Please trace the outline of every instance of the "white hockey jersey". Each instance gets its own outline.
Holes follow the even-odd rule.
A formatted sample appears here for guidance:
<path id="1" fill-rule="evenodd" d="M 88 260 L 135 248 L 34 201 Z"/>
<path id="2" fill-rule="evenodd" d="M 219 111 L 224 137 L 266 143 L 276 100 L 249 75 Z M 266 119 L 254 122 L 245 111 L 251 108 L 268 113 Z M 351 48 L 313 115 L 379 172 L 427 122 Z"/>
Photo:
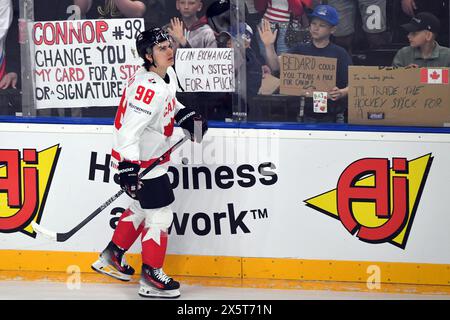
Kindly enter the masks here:
<path id="1" fill-rule="evenodd" d="M 113 167 L 117 166 L 119 161 L 125 160 L 141 164 L 141 170 L 147 167 L 172 146 L 171 138 L 174 127 L 174 115 L 184 106 L 176 100 L 176 92 L 178 85 L 176 74 L 172 67 L 168 68 L 167 73 L 168 83 L 156 73 L 147 71 L 143 66 L 128 80 L 128 84 L 123 94 L 116 115 L 113 132 L 113 148 L 112 153 Z M 167 172 L 168 166 L 167 162 L 159 165 L 147 174 L 144 178 L 148 179 L 160 176 Z"/>

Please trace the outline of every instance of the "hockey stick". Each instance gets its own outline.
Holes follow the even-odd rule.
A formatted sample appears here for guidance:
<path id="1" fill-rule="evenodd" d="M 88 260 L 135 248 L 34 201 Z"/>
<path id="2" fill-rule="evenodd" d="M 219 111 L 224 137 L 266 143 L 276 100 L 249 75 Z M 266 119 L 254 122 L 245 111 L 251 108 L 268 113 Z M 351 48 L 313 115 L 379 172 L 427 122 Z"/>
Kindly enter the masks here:
<path id="1" fill-rule="evenodd" d="M 122 189 L 115 194 L 106 201 L 99 207 L 81 222 L 68 232 L 64 233 L 57 233 L 49 230 L 41 226 L 34 221 L 31 223 L 34 230 L 38 233 L 54 241 L 63 242 L 67 240 L 75 234 L 79 230 L 100 213 L 114 201 L 125 192 Z M 176 149 L 182 145 L 190 137 L 186 136 L 180 140 L 141 173 L 138 175 L 140 179 L 163 161 Z"/>

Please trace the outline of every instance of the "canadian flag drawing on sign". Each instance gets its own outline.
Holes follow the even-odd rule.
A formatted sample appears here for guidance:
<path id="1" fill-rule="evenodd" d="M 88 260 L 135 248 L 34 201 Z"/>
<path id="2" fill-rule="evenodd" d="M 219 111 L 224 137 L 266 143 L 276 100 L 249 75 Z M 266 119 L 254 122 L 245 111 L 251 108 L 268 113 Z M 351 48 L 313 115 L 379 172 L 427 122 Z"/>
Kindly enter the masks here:
<path id="1" fill-rule="evenodd" d="M 421 71 L 421 83 L 434 84 L 448 84 L 449 82 L 449 70 L 447 69 L 438 69 L 426 68 L 422 68 Z"/>

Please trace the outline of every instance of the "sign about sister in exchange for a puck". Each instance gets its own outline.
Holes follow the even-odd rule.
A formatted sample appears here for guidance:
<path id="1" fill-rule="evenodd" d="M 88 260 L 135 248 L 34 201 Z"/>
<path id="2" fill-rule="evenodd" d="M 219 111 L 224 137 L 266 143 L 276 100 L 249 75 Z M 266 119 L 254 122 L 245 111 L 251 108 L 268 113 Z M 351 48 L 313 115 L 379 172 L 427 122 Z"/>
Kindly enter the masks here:
<path id="1" fill-rule="evenodd" d="M 229 48 L 198 48 L 194 49 L 178 49 L 176 53 L 176 61 L 175 65 L 177 74 L 182 88 L 185 92 L 234 92 L 235 87 L 234 80 L 234 58 L 233 49 Z"/>
<path id="2" fill-rule="evenodd" d="M 37 108 L 107 106 L 113 106 L 118 105 L 127 79 L 143 64 L 135 49 L 135 37 L 145 29 L 143 19 L 111 19 L 109 20 L 76 20 L 35 22 L 29 25 L 32 43 L 31 58 L 35 75 L 35 99 Z"/>

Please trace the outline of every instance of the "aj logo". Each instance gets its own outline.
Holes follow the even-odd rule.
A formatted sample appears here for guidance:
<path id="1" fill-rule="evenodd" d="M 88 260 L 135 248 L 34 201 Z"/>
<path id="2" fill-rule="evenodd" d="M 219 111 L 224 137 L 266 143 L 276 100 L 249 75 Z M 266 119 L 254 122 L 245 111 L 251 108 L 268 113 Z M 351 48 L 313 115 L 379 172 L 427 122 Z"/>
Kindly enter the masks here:
<path id="1" fill-rule="evenodd" d="M 375 158 L 367 158 L 358 160 L 349 165 L 342 173 L 337 184 L 337 188 L 304 201 L 310 207 L 341 221 L 345 229 L 352 234 L 356 234 L 360 240 L 371 243 L 381 243 L 388 242 L 400 248 L 405 249 L 407 240 L 433 158 L 430 153 L 416 159 L 408 161 L 404 158 L 392 158 L 392 169 L 389 159 Z"/>
<path id="2" fill-rule="evenodd" d="M 20 150 L 0 149 L 0 232 L 6 233 L 10 233 L 19 231 L 32 237 L 36 237 L 36 233 L 33 230 L 30 224 L 33 221 L 40 222 L 41 217 L 48 192 L 55 169 L 60 150 L 59 145 L 56 145 L 45 150 L 39 152 L 35 149 L 22 149 L 22 159 Z"/>

